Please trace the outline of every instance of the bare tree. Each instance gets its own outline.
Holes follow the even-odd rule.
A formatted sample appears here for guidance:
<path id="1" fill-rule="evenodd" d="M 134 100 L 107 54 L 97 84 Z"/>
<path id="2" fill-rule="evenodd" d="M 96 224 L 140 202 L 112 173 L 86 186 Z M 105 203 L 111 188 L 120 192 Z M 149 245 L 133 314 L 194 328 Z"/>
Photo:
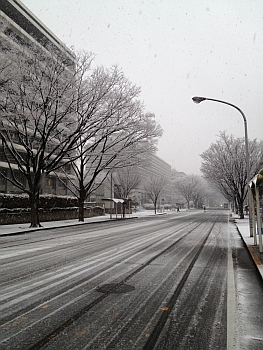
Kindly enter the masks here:
<path id="1" fill-rule="evenodd" d="M 85 53 L 77 57 L 67 57 L 63 54 L 42 48 L 25 45 L 17 49 L 8 47 L 5 58 L 8 64 L 0 68 L 4 77 L 1 84 L 0 110 L 1 114 L 0 131 L 2 152 L 9 169 L 10 176 L 3 170 L 1 175 L 22 191 L 29 195 L 31 210 L 31 226 L 39 226 L 38 207 L 39 194 L 45 177 L 50 174 L 61 174 L 68 175 L 64 169 L 68 164 L 72 165 L 75 175 L 76 181 L 70 176 L 65 177 L 64 183 L 71 188 L 79 200 L 79 218 L 83 221 L 84 201 L 98 185 L 95 180 L 102 173 L 105 177 L 112 168 L 130 166 L 139 162 L 142 154 L 155 151 L 156 138 L 162 134 L 161 127 L 145 116 L 141 102 L 137 98 L 141 90 L 128 81 L 117 67 L 107 70 L 102 67 L 90 71 L 93 55 Z M 9 75 L 12 71 L 11 80 Z"/>
<path id="2" fill-rule="evenodd" d="M 118 169 L 116 173 L 113 173 L 113 183 L 117 185 L 115 191 L 117 194 L 119 198 L 123 198 L 124 199 L 128 198 L 132 190 L 137 188 L 141 182 L 141 177 L 138 172 L 136 167 L 128 167 L 123 169 L 119 170 Z"/>
<path id="3" fill-rule="evenodd" d="M 40 226 L 38 211 L 39 194 L 45 177 L 75 159 L 80 137 L 84 139 L 86 134 L 87 116 L 83 116 L 81 105 L 83 98 L 83 78 L 90 66 L 92 59 L 92 54 L 85 54 L 73 61 L 57 52 L 51 54 L 48 50 L 35 46 L 23 46 L 18 49 L 13 48 L 8 50 L 7 60 L 9 64 L 8 68 L 12 67 L 12 79 L 5 79 L 4 87 L 1 92 L 0 105 L 1 120 L 0 125 L 0 135 L 2 142 L 2 151 L 9 168 L 10 177 L 2 170 L 1 175 L 29 196 L 31 211 L 31 227 Z M 3 73 L 9 74 L 10 69 L 4 69 Z M 91 131 L 95 136 L 95 127 Z"/>
<path id="4" fill-rule="evenodd" d="M 192 198 L 194 205 L 195 208 L 201 208 L 204 206 L 205 200 L 208 195 L 209 191 L 209 185 L 205 183 L 204 179 L 199 176 L 194 176 L 193 179 L 194 183 L 195 182 L 193 195 Z"/>
<path id="5" fill-rule="evenodd" d="M 152 178 L 144 184 L 144 188 L 147 194 L 152 201 L 154 205 L 154 210 L 156 215 L 157 209 L 157 203 L 160 196 L 167 182 L 164 177 L 155 177 L 153 178 Z"/>
<path id="6" fill-rule="evenodd" d="M 3 58 L 3 55 L 0 55 L 0 90 L 1 94 L 3 92 L 5 87 L 9 81 L 10 81 L 12 76 L 11 69 L 11 63 L 7 60 Z"/>
<path id="7" fill-rule="evenodd" d="M 113 169 L 109 178 L 108 176 L 104 184 L 105 186 L 112 191 L 112 186 L 114 183 L 114 197 L 124 199 L 124 202 L 122 203 L 123 211 L 123 218 L 125 216 L 127 205 L 129 206 L 128 209 L 130 209 L 131 202 L 130 195 L 132 190 L 137 188 L 141 182 L 141 176 L 138 172 L 138 166 L 129 166 L 119 169 Z"/>
<path id="8" fill-rule="evenodd" d="M 78 197 L 79 203 L 79 220 L 84 222 L 84 202 L 93 191 L 95 191 L 111 170 L 139 164 L 144 154 L 148 154 L 155 151 L 157 139 L 162 133 L 161 127 L 156 123 L 145 116 L 141 102 L 137 99 L 141 90 L 127 80 L 122 72 L 115 66 L 110 69 L 106 69 L 101 67 L 94 70 L 90 76 L 86 78 L 83 85 L 84 97 L 82 107 L 82 117 L 89 122 L 85 127 L 85 141 L 81 137 L 78 144 L 78 160 L 72 164 L 77 181 L 71 181 L 71 190 Z M 96 181 L 99 175 L 103 176 L 100 182 Z M 97 133 L 94 135 L 94 127 Z M 90 133 L 92 137 L 86 137 Z M 88 130 L 91 126 L 91 132 Z"/>
<path id="9" fill-rule="evenodd" d="M 228 136 L 225 132 L 220 132 L 220 138 L 217 142 L 210 145 L 209 149 L 201 154 L 202 160 L 201 170 L 207 180 L 216 185 L 219 190 L 226 198 L 236 202 L 238 206 L 240 218 L 244 218 L 244 213 L 243 211 L 244 203 L 247 193 L 247 177 L 244 138 L 239 138 L 235 139 L 233 135 Z M 250 170 L 249 168 L 251 179 L 263 165 L 263 142 L 257 142 L 257 140 L 249 141 Z"/>
<path id="10" fill-rule="evenodd" d="M 190 201 L 194 201 L 194 196 L 198 194 L 197 189 L 199 181 L 198 180 L 197 176 L 193 175 L 189 175 L 177 180 L 174 184 L 174 188 L 176 193 L 184 198 L 187 203 L 188 210 L 190 207 Z"/>
<path id="11" fill-rule="evenodd" d="M 225 198 L 225 197 L 219 190 L 218 192 L 218 188 L 216 188 L 214 184 L 213 185 L 210 181 L 206 181 L 206 193 L 205 202 L 207 203 L 203 203 L 211 207 L 215 207 L 224 206 L 222 205 L 229 201 L 229 199 Z"/>

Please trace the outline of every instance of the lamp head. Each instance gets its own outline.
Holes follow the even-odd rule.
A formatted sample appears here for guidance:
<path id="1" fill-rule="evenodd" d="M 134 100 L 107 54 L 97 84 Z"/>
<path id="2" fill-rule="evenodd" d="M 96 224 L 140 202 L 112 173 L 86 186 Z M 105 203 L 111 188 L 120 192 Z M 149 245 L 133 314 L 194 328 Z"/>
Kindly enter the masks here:
<path id="1" fill-rule="evenodd" d="M 194 103 L 198 103 L 197 104 L 207 99 L 204 97 L 193 97 L 192 99 Z"/>

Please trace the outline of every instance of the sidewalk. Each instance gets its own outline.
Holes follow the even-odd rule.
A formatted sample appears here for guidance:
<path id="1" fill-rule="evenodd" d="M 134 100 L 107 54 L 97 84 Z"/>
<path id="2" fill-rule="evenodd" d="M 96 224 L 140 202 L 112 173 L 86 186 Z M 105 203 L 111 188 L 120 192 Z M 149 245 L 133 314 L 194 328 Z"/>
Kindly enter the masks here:
<path id="1" fill-rule="evenodd" d="M 6 236 L 17 235 L 37 231 L 53 228 L 60 228 L 64 226 L 70 226 L 83 225 L 92 223 L 116 220 L 116 214 L 112 214 L 112 219 L 110 218 L 110 214 L 106 214 L 103 216 L 96 216 L 89 218 L 85 218 L 85 222 L 80 222 L 76 219 L 71 220 L 49 221 L 45 222 L 41 222 L 42 227 L 34 228 L 29 228 L 30 223 L 14 224 L 4 225 L 0 225 L 0 236 Z M 126 219 L 155 215 L 152 209 L 147 211 L 141 211 L 131 214 L 126 214 Z M 122 219 L 120 214 L 118 214 L 118 220 Z M 157 213 L 156 215 L 162 215 L 167 213 Z"/>
<path id="2" fill-rule="evenodd" d="M 6 236 L 17 235 L 25 233 L 43 230 L 51 228 L 60 228 L 64 226 L 69 226 L 84 225 L 92 223 L 99 222 L 111 221 L 110 215 L 106 214 L 105 216 L 100 216 L 88 218 L 85 218 L 85 222 L 80 222 L 76 220 L 54 221 L 40 223 L 44 226 L 40 228 L 30 228 L 28 223 L 23 224 L 5 225 L 0 225 L 0 236 Z M 240 220 L 237 215 L 233 215 L 232 218 L 242 239 L 248 250 L 263 280 L 263 253 L 259 253 L 258 246 L 254 246 L 254 241 L 253 237 L 250 237 L 249 228 L 249 223 L 247 218 Z M 148 211 L 140 211 L 129 215 L 128 213 L 125 218 L 127 219 L 150 216 L 155 215 L 152 210 Z M 164 215 L 169 213 L 165 212 L 163 213 L 157 213 L 157 215 Z M 112 221 L 116 219 L 115 213 L 112 217 Z M 117 218 L 120 219 L 120 213 Z"/>
<path id="3" fill-rule="evenodd" d="M 41 222 L 42 227 L 35 228 L 31 228 L 29 227 L 29 223 L 18 224 L 0 225 L 0 236 L 6 236 L 17 235 L 30 232 L 39 231 L 52 228 L 60 228 L 64 226 L 73 226 L 80 225 L 97 222 L 107 221 L 111 220 L 109 215 L 104 215 L 106 216 L 100 216 L 89 218 L 85 218 L 85 222 L 80 222 L 76 219 L 71 220 L 49 221 L 45 222 Z"/>
<path id="4" fill-rule="evenodd" d="M 262 279 L 263 279 L 263 253 L 259 253 L 259 247 L 254 245 L 254 238 L 250 236 L 249 223 L 249 219 L 247 218 L 243 219 L 239 219 L 238 216 L 234 215 L 232 217 L 239 233 L 251 256 L 251 257 L 255 264 L 260 274 Z"/>

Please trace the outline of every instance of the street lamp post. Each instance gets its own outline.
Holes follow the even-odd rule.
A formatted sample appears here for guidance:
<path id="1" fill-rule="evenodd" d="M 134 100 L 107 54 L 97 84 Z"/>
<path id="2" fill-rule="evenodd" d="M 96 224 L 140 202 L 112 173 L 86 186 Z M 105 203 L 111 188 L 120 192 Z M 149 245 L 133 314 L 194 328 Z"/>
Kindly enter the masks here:
<path id="1" fill-rule="evenodd" d="M 250 189 L 249 185 L 250 177 L 249 171 L 250 167 L 249 160 L 248 139 L 247 122 L 244 112 L 238 107 L 235 105 L 228 102 L 216 99 L 209 98 L 203 97 L 194 97 L 192 98 L 193 102 L 198 104 L 203 101 L 207 100 L 222 103 L 231 106 L 236 109 L 240 112 L 242 116 L 244 121 L 245 135 L 245 143 L 246 161 L 247 179 L 248 199 L 250 195 Z M 251 209 L 249 205 L 249 216 L 250 230 L 250 234 L 251 238 L 253 236 L 252 232 L 251 213 Z"/>

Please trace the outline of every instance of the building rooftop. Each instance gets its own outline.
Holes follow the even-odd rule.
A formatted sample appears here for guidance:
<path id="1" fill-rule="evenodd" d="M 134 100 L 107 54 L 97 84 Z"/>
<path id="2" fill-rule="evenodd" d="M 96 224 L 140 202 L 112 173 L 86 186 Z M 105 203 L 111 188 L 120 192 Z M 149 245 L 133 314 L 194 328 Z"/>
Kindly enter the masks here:
<path id="1" fill-rule="evenodd" d="M 61 40 L 56 37 L 54 33 L 47 28 L 21 1 L 17 0 L 1 0 L 1 11 L 17 25 L 25 31 L 25 32 L 42 45 L 45 46 L 49 45 L 54 46 L 62 52 L 67 54 L 73 62 L 75 59 L 74 54 L 70 50 Z"/>

